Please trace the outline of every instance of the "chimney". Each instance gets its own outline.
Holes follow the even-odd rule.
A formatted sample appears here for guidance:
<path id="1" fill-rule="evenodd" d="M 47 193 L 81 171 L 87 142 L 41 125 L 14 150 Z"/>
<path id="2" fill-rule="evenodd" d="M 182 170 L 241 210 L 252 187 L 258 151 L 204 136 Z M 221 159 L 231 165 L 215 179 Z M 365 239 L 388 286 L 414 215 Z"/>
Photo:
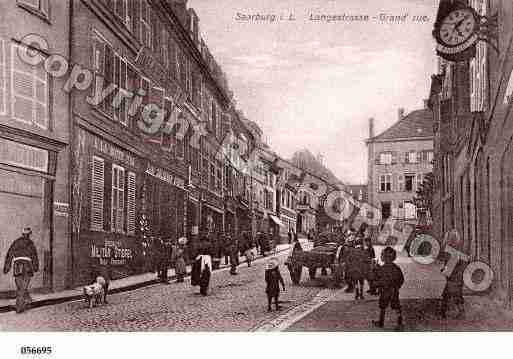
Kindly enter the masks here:
<path id="1" fill-rule="evenodd" d="M 369 118 L 369 138 L 373 138 L 374 136 L 374 120 L 373 118 Z"/>
<path id="2" fill-rule="evenodd" d="M 404 117 L 405 109 L 403 108 L 399 108 L 398 111 L 398 120 L 402 120 Z"/>
<path id="3" fill-rule="evenodd" d="M 429 107 L 429 99 L 424 99 L 423 102 L 423 109 L 428 109 Z"/>

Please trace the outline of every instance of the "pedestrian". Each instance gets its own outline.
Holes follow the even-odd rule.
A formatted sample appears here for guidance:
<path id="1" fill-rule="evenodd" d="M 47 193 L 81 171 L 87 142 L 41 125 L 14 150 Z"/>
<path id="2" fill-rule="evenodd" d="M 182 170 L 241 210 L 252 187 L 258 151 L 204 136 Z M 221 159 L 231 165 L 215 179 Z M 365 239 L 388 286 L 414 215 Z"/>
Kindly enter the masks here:
<path id="1" fill-rule="evenodd" d="M 246 233 L 245 236 L 245 242 L 244 255 L 246 258 L 246 260 L 248 267 L 251 267 L 251 263 L 254 258 L 253 257 L 253 244 L 249 233 Z"/>
<path id="2" fill-rule="evenodd" d="M 230 237 L 227 233 L 223 233 L 222 238 L 222 242 L 221 240 L 222 246 L 222 254 L 224 258 L 225 265 L 228 265 L 229 263 L 230 251 L 231 241 Z"/>
<path id="3" fill-rule="evenodd" d="M 348 270 L 348 275 L 349 279 L 353 284 L 355 288 L 355 300 L 364 299 L 363 292 L 364 281 L 370 271 L 370 264 L 371 260 L 367 250 L 365 250 L 362 245 L 357 245 L 356 247 L 350 250 L 350 254 Z"/>
<path id="4" fill-rule="evenodd" d="M 285 286 L 284 281 L 279 270 L 279 263 L 277 258 L 273 257 L 268 261 L 265 272 L 266 291 L 268 302 L 268 311 L 272 310 L 271 306 L 274 299 L 276 310 L 280 310 L 281 309 L 279 305 L 280 283 L 285 292 Z"/>
<path id="5" fill-rule="evenodd" d="M 259 246 L 260 252 L 260 254 L 264 257 L 266 256 L 266 252 L 268 249 L 268 244 L 266 244 L 266 238 L 265 234 L 261 231 L 258 231 L 257 236 L 257 241 Z"/>
<path id="6" fill-rule="evenodd" d="M 234 239 L 230 245 L 229 249 L 230 261 L 230 274 L 233 275 L 237 275 L 236 269 L 239 264 L 239 243 L 238 241 L 235 237 Z"/>
<path id="7" fill-rule="evenodd" d="M 289 228 L 288 235 L 288 244 L 291 244 L 292 242 L 292 233 L 290 229 Z"/>
<path id="8" fill-rule="evenodd" d="M 156 245 L 155 249 L 158 251 L 156 260 L 157 262 L 157 276 L 161 283 L 165 284 L 169 284 L 168 275 L 168 264 L 170 260 L 169 252 L 170 252 L 169 246 L 167 242 L 160 237 L 156 237 Z"/>
<path id="9" fill-rule="evenodd" d="M 399 298 L 399 291 L 404 282 L 404 278 L 401 268 L 394 263 L 398 253 L 391 247 L 388 246 L 382 251 L 381 258 L 384 263 L 377 271 L 376 285 L 379 291 L 379 306 L 380 312 L 378 321 L 373 321 L 374 326 L 381 328 L 384 327 L 385 314 L 388 306 L 397 313 L 397 325 L 395 329 L 399 331 L 403 329 L 403 322 L 401 306 Z"/>
<path id="10" fill-rule="evenodd" d="M 296 241 L 298 241 L 298 235 L 297 231 L 295 232 L 293 232 L 293 239 Z"/>
<path id="11" fill-rule="evenodd" d="M 4 274 L 7 274 L 12 268 L 16 287 L 16 312 L 20 313 L 25 311 L 28 303 L 32 302 L 28 289 L 32 277 L 39 269 L 39 262 L 36 248 L 31 238 L 32 232 L 30 226 L 23 229 L 21 237 L 18 238 L 12 243 L 7 252 L 4 264 Z"/>
<path id="12" fill-rule="evenodd" d="M 200 286 L 200 295 L 206 296 L 208 293 L 212 268 L 211 245 L 209 242 L 207 237 L 203 237 L 199 244 L 197 252 L 198 252 L 192 267 L 191 276 L 191 285 L 196 286 Z"/>
<path id="13" fill-rule="evenodd" d="M 458 258 L 452 272 L 448 273 L 448 264 L 451 257 L 448 253 L 445 252 L 441 255 L 444 265 L 441 271 L 446 277 L 446 283 L 442 294 L 441 303 L 441 318 L 446 319 L 447 311 L 450 303 L 452 302 L 457 306 L 458 312 L 457 319 L 464 319 L 465 315 L 463 292 L 463 286 L 464 282 L 463 275 L 468 263 L 460 258 Z"/>
<path id="14" fill-rule="evenodd" d="M 221 238 L 219 233 L 211 235 L 212 241 L 211 239 L 212 247 L 212 264 L 213 268 L 211 269 L 215 270 L 219 269 L 221 261 L 222 253 L 222 247 Z"/>
<path id="15" fill-rule="evenodd" d="M 291 274 L 291 277 L 293 284 L 299 284 L 302 272 L 302 265 L 294 262 L 295 254 L 296 256 L 298 252 L 300 252 L 304 251 L 299 241 L 294 241 L 292 245 L 292 249 L 291 254 L 287 260 L 287 265 Z"/>
<path id="16" fill-rule="evenodd" d="M 370 236 L 364 239 L 364 249 L 367 253 L 369 261 L 370 259 L 369 270 L 366 278 L 369 285 L 369 289 L 368 289 L 367 293 L 371 295 L 377 295 L 377 289 L 375 285 L 375 282 L 377 266 L 375 251 L 372 245 Z"/>
<path id="17" fill-rule="evenodd" d="M 174 257 L 175 273 L 177 277 L 177 282 L 180 283 L 184 282 L 184 277 L 187 272 L 186 268 L 185 251 L 187 241 L 186 237 L 182 237 L 178 239 L 178 245 L 173 255 Z"/>

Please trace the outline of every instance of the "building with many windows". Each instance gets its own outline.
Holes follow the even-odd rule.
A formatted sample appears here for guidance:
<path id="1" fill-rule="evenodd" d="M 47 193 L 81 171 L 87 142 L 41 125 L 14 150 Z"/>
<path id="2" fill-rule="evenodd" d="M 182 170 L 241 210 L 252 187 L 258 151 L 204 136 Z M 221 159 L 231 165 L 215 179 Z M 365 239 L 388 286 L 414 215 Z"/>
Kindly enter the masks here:
<path id="1" fill-rule="evenodd" d="M 367 194 L 369 204 L 380 210 L 383 219 L 392 218 L 407 221 L 415 221 L 417 216 L 416 209 L 413 199 L 419 186 L 422 182 L 424 175 L 432 171 L 433 151 L 433 136 L 432 132 L 433 118 L 431 110 L 426 108 L 404 115 L 404 109 L 399 109 L 397 122 L 380 134 L 374 136 L 374 119 L 369 119 L 369 137 L 366 141 L 368 152 L 368 189 Z"/>

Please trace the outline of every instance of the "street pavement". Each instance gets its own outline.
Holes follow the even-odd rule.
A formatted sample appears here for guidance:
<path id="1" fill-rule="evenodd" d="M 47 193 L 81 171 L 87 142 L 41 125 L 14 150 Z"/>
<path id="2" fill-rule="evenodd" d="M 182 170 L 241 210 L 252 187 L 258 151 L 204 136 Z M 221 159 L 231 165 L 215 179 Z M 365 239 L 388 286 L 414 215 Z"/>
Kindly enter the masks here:
<path id="1" fill-rule="evenodd" d="M 228 269 L 214 272 L 211 280 L 210 293 L 207 297 L 199 296 L 199 287 L 192 287 L 188 278 L 185 283 L 158 284 L 127 292 L 110 295 L 107 304 L 90 310 L 82 300 L 38 308 L 19 314 L 11 312 L 0 314 L 0 330 L 7 331 L 248 331 L 280 315 L 281 312 L 267 312 L 267 301 L 265 291 L 264 271 L 267 258 L 256 261 L 249 269 L 245 263 L 239 265 L 237 277 L 230 275 Z M 323 281 L 308 281 L 306 269 L 303 274 L 303 282 L 301 286 L 292 286 L 287 269 L 282 265 L 281 270 L 286 283 L 286 290 L 280 297 L 284 311 L 307 302 L 323 289 Z M 283 264 L 289 251 L 277 255 Z"/>
<path id="2" fill-rule="evenodd" d="M 457 320 L 455 308 L 448 313 L 448 319 L 444 320 L 440 318 L 439 313 L 440 304 L 439 300 L 445 284 L 445 279 L 440 272 L 440 264 L 424 265 L 404 256 L 400 256 L 397 262 L 405 274 L 405 283 L 400 293 L 404 319 L 405 331 L 513 331 L 513 314 L 485 296 L 473 295 L 465 297 L 465 318 Z M 326 299 L 323 305 L 319 306 L 313 311 L 292 321 L 284 330 L 289 331 L 392 331 L 396 323 L 395 313 L 388 308 L 385 329 L 374 328 L 371 324 L 371 320 L 377 320 L 379 312 L 377 297 L 367 295 L 363 301 L 355 301 L 353 295 L 339 291 Z"/>

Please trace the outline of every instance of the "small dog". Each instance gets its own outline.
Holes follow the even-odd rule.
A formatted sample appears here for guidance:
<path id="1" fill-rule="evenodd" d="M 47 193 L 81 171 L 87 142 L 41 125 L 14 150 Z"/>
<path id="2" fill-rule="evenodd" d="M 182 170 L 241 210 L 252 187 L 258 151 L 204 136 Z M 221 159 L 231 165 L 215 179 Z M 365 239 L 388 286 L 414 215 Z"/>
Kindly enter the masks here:
<path id="1" fill-rule="evenodd" d="M 102 276 L 98 276 L 93 284 L 84 286 L 83 290 L 84 294 L 84 298 L 89 308 L 91 308 L 96 305 L 103 304 L 106 281 Z"/>

